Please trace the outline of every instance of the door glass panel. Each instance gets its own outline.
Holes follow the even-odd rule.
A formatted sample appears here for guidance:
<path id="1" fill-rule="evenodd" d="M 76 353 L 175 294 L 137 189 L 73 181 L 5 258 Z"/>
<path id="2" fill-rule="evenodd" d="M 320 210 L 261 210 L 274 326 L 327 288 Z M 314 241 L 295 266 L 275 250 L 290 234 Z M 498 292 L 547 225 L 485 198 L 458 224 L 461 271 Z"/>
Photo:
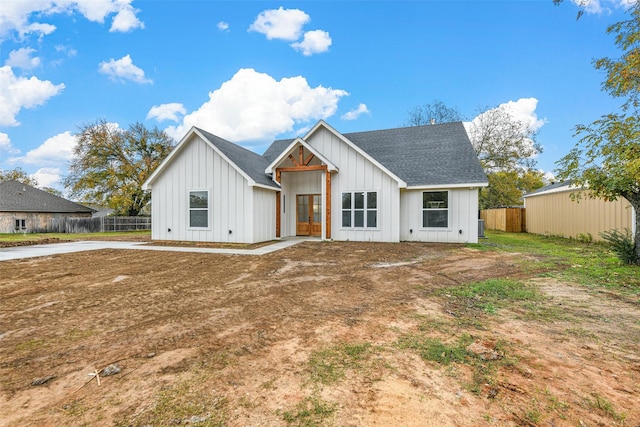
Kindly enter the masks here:
<path id="1" fill-rule="evenodd" d="M 297 196 L 298 206 L 298 222 L 308 222 L 309 214 L 308 197 L 306 196 Z"/>
<path id="2" fill-rule="evenodd" d="M 318 195 L 314 195 L 313 198 L 313 222 L 317 223 L 321 221 L 321 205 L 320 201 L 321 197 Z"/>

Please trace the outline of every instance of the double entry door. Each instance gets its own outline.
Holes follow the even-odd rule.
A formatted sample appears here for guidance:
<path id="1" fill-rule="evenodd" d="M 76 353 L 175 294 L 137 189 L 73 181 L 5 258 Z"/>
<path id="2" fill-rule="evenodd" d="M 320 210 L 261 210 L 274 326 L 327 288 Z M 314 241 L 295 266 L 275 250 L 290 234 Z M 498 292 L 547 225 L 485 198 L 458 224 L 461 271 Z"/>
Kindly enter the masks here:
<path id="1" fill-rule="evenodd" d="M 322 229 L 321 218 L 321 194 L 303 194 L 296 196 L 296 235 L 301 236 L 321 236 Z"/>

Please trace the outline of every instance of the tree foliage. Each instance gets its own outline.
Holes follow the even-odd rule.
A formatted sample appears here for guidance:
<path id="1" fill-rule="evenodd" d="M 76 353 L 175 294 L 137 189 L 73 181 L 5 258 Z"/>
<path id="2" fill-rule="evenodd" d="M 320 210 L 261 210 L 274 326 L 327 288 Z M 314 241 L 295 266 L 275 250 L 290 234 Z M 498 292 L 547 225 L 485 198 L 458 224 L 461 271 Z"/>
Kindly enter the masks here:
<path id="1" fill-rule="evenodd" d="M 556 163 L 558 168 L 557 172 L 559 179 L 571 179 L 574 185 L 587 187 L 589 197 L 612 201 L 621 197 L 626 199 L 634 207 L 636 228 L 634 240 L 636 255 L 640 255 L 640 120 L 638 113 L 640 94 L 640 7 L 637 3 L 630 10 L 630 19 L 611 25 L 606 32 L 615 35 L 615 44 L 622 50 L 622 55 L 618 59 L 603 58 L 595 61 L 595 67 L 606 71 L 606 78 L 603 84 L 603 90 L 615 97 L 625 98 L 620 112 L 604 115 L 590 124 L 576 126 L 576 136 L 580 137 L 575 147 L 565 156 Z M 640 262 L 640 257 L 636 256 L 636 263 Z"/>
<path id="2" fill-rule="evenodd" d="M 132 216 L 139 215 L 150 201 L 150 195 L 142 190 L 141 186 L 171 150 L 174 142 L 166 133 L 156 128 L 148 129 L 141 123 L 135 123 L 125 130 L 103 120 L 80 127 L 76 135 L 76 144 L 69 170 L 69 174 L 65 179 L 65 187 L 70 190 L 71 195 L 86 201 L 106 205 L 115 210 L 116 214 Z"/>
<path id="3" fill-rule="evenodd" d="M 35 187 L 38 185 L 37 179 L 28 175 L 24 170 L 19 167 L 11 170 L 0 171 L 0 181 L 8 181 L 12 180 Z"/>
<path id="4" fill-rule="evenodd" d="M 536 156 L 542 152 L 542 147 L 536 140 L 537 132 L 531 124 L 516 118 L 507 110 L 500 107 L 485 109 L 471 122 L 468 130 L 470 139 L 477 155 L 486 173 L 535 167 L 536 162 Z"/>
<path id="5" fill-rule="evenodd" d="M 446 106 L 442 101 L 436 99 L 431 103 L 429 103 L 415 107 L 408 112 L 408 118 L 406 122 L 406 126 L 418 126 L 463 121 L 463 115 L 455 108 Z"/>
<path id="6" fill-rule="evenodd" d="M 483 209 L 521 205 L 523 195 L 539 188 L 545 185 L 544 173 L 530 169 L 515 170 L 499 171 L 488 174 L 489 186 L 481 189 L 479 197 L 480 208 Z"/>

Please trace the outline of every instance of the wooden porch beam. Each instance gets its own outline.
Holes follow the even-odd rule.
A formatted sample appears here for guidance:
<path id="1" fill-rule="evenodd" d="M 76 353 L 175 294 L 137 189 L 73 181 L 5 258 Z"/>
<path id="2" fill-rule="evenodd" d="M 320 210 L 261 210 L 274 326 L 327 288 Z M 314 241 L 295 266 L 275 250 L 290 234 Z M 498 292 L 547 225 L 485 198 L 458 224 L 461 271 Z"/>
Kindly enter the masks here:
<path id="1" fill-rule="evenodd" d="M 298 167 L 302 167 L 303 165 L 303 164 L 298 162 L 291 153 L 288 157 L 292 162 L 293 163 Z"/>
<path id="2" fill-rule="evenodd" d="M 304 166 L 308 166 L 310 162 L 314 157 L 314 154 L 312 153 L 311 152 L 307 159 L 305 159 L 304 164 Z"/>
<path id="3" fill-rule="evenodd" d="M 327 165 L 311 165 L 309 166 L 302 166 L 288 167 L 278 168 L 276 169 L 276 173 L 281 172 L 301 172 L 317 170 L 327 170 Z"/>

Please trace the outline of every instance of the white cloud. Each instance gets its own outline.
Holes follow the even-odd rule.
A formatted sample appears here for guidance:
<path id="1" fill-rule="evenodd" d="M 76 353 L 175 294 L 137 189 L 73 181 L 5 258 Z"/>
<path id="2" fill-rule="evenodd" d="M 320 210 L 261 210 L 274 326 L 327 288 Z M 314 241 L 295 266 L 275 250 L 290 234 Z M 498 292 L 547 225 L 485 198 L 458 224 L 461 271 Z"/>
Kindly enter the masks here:
<path id="1" fill-rule="evenodd" d="M 109 31 L 112 32 L 127 32 L 131 31 L 135 29 L 140 29 L 144 28 L 144 23 L 137 18 L 136 13 L 140 11 L 138 9 L 134 9 L 131 5 L 127 4 L 123 8 L 119 10 L 115 17 L 113 18 L 112 25 Z"/>
<path id="2" fill-rule="evenodd" d="M 229 24 L 223 21 L 219 21 L 221 22 L 218 22 L 216 26 L 217 26 L 218 30 L 225 32 L 229 31 Z"/>
<path id="3" fill-rule="evenodd" d="M 293 43 L 291 45 L 295 50 L 302 51 L 304 56 L 310 56 L 316 53 L 326 52 L 332 44 L 332 40 L 328 32 L 320 30 L 313 30 L 305 33 L 302 41 Z"/>
<path id="4" fill-rule="evenodd" d="M 40 146 L 27 152 L 24 156 L 20 157 L 12 158 L 10 162 L 19 162 L 24 164 L 37 165 L 57 165 L 70 161 L 73 155 L 73 150 L 76 144 L 75 138 L 69 130 L 49 138 L 43 142 Z"/>
<path id="5" fill-rule="evenodd" d="M 35 173 L 29 175 L 37 181 L 38 187 L 43 188 L 47 187 L 51 188 L 55 188 L 62 182 L 62 178 L 61 169 L 57 168 L 48 168 L 47 167 L 38 169 Z"/>
<path id="6" fill-rule="evenodd" d="M 232 142 L 272 140 L 278 134 L 291 131 L 295 125 L 320 119 L 325 119 L 335 114 L 340 98 L 348 95 L 347 91 L 319 86 L 311 88 L 304 77 L 300 76 L 276 80 L 267 74 L 259 73 L 252 69 L 240 69 L 230 80 L 222 84 L 220 88 L 210 93 L 209 98 L 200 108 L 185 116 L 181 125 L 169 127 L 166 131 L 169 135 L 179 140 L 191 126 L 198 126 Z"/>
<path id="7" fill-rule="evenodd" d="M 11 154 L 16 154 L 20 151 L 16 149 L 12 146 L 11 141 L 8 134 L 0 132 L 0 153 L 4 151 L 5 152 Z"/>
<path id="8" fill-rule="evenodd" d="M 186 110 L 183 104 L 179 103 L 167 103 L 162 105 L 153 106 L 149 111 L 147 115 L 147 119 L 155 119 L 159 122 L 166 120 L 171 120 L 176 122 L 180 121 L 178 115 L 182 116 L 186 114 Z"/>
<path id="9" fill-rule="evenodd" d="M 49 81 L 44 80 L 40 80 L 34 76 L 30 78 L 20 77 L 16 77 L 11 67 L 7 65 L 0 67 L 0 125 L 13 126 L 19 125 L 16 116 L 22 108 L 31 108 L 45 103 L 49 98 L 58 94 L 64 89 L 65 85 L 61 84 L 55 85 Z"/>
<path id="10" fill-rule="evenodd" d="M 299 39 L 302 33 L 302 27 L 309 22 L 310 18 L 306 13 L 298 9 L 284 9 L 281 7 L 277 9 L 266 10 L 260 13 L 248 30 L 255 31 L 264 34 L 269 40 L 274 39 L 279 39 L 289 41 L 294 41 Z"/>
<path id="11" fill-rule="evenodd" d="M 36 51 L 32 48 L 21 48 L 10 52 L 8 58 L 5 62 L 5 65 L 16 68 L 20 68 L 28 70 L 41 66 L 41 61 L 39 57 L 33 57 L 32 54 Z"/>
<path id="12" fill-rule="evenodd" d="M 101 62 L 99 65 L 99 72 L 108 76 L 114 80 L 121 81 L 129 80 L 138 83 L 152 83 L 152 80 L 145 78 L 145 74 L 142 69 L 133 64 L 132 60 L 129 54 L 117 60 L 111 59 L 107 62 Z"/>
<path id="13" fill-rule="evenodd" d="M 537 131 L 546 123 L 546 119 L 540 119 L 537 117 L 536 110 L 538 102 L 537 98 L 521 98 L 516 101 L 509 101 L 506 103 L 501 104 L 496 108 L 500 108 L 507 112 L 515 119 L 520 122 L 529 126 L 533 131 Z"/>
<path id="14" fill-rule="evenodd" d="M 114 15 L 110 31 L 119 31 L 126 32 L 138 28 L 143 28 L 144 24 L 136 17 L 137 10 L 131 6 L 132 0 L 15 0 L 13 1 L 3 1 L 0 10 L 0 41 L 15 31 L 20 37 L 29 34 L 47 35 L 55 31 L 56 27 L 45 22 L 38 21 L 54 14 L 70 14 L 79 13 L 92 22 L 103 23 L 108 16 Z"/>
<path id="15" fill-rule="evenodd" d="M 370 114 L 370 112 L 367 107 L 366 104 L 360 103 L 357 108 L 350 111 L 341 116 L 342 121 L 343 120 L 356 120 L 360 116 L 363 114 Z"/>
<path id="16" fill-rule="evenodd" d="M 634 5 L 638 0 L 571 0 L 574 4 L 581 8 L 586 13 L 593 14 L 610 13 L 612 8 L 622 8 L 626 9 Z"/>

